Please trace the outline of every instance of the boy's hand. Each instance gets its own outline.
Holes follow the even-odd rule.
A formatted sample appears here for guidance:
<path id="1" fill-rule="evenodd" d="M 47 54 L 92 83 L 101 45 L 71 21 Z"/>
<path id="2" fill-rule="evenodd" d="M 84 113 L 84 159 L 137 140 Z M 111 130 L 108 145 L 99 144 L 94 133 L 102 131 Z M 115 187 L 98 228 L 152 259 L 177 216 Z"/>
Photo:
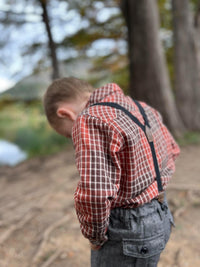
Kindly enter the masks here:
<path id="1" fill-rule="evenodd" d="M 95 245 L 90 242 L 90 248 L 95 251 L 99 250 L 101 247 L 100 245 Z"/>

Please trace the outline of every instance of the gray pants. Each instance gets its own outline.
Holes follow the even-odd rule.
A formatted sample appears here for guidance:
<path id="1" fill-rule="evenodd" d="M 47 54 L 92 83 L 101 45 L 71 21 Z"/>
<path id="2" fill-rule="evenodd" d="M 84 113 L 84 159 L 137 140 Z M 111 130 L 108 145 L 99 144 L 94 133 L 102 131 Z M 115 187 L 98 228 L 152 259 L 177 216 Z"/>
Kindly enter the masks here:
<path id="1" fill-rule="evenodd" d="M 99 251 L 91 251 L 91 267 L 156 267 L 160 257 L 160 255 L 169 239 L 171 231 L 171 224 L 175 225 L 165 197 L 165 201 L 162 205 L 156 200 L 134 209 L 130 209 L 116 208 L 111 210 L 110 221 L 107 234 L 108 236 L 108 240 Z"/>

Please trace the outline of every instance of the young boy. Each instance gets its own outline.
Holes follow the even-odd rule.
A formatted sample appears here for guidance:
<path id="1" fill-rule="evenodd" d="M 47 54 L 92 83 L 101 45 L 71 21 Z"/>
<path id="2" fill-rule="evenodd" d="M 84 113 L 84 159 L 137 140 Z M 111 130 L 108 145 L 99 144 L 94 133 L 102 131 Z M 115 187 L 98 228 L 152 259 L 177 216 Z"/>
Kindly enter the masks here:
<path id="1" fill-rule="evenodd" d="M 44 105 L 46 116 L 53 129 L 63 136 L 72 138 L 75 149 L 77 167 L 80 174 L 80 179 L 74 196 L 75 202 L 75 207 L 83 235 L 90 240 L 91 248 L 91 267 L 119 267 L 124 266 L 147 267 L 156 267 L 161 253 L 168 241 L 173 223 L 173 219 L 168 207 L 164 191 L 175 170 L 174 162 L 180 151 L 172 136 L 162 121 L 161 114 L 145 103 L 136 101 L 125 95 L 118 85 L 110 83 L 100 88 L 95 89 L 85 81 L 71 77 L 55 80 L 48 88 L 44 97 Z"/>

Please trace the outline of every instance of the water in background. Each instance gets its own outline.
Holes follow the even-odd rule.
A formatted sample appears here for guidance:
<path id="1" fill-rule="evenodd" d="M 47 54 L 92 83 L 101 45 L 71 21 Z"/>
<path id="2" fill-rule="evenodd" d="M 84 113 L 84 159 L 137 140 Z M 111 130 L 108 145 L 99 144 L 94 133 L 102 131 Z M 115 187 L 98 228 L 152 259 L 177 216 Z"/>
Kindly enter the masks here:
<path id="1" fill-rule="evenodd" d="M 7 141 L 3 140 L 0 139 L 0 166 L 5 165 L 14 166 L 23 161 L 27 158 L 27 156 L 26 152 L 23 151 L 16 145 Z"/>

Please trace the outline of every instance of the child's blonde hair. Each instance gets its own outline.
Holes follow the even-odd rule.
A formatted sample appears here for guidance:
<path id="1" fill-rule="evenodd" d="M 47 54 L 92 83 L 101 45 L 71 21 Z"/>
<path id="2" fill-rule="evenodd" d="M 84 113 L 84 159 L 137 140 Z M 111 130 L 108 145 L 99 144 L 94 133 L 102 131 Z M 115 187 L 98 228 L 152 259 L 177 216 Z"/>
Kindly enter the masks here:
<path id="1" fill-rule="evenodd" d="M 50 124 L 54 125 L 60 118 L 56 115 L 56 112 L 58 107 L 58 103 L 61 102 L 68 101 L 75 99 L 79 96 L 86 92 L 92 92 L 96 89 L 95 88 L 87 82 L 74 77 L 69 77 L 67 78 L 63 78 L 54 80 L 50 86 L 48 87 L 43 99 L 43 102 L 45 113 Z"/>

